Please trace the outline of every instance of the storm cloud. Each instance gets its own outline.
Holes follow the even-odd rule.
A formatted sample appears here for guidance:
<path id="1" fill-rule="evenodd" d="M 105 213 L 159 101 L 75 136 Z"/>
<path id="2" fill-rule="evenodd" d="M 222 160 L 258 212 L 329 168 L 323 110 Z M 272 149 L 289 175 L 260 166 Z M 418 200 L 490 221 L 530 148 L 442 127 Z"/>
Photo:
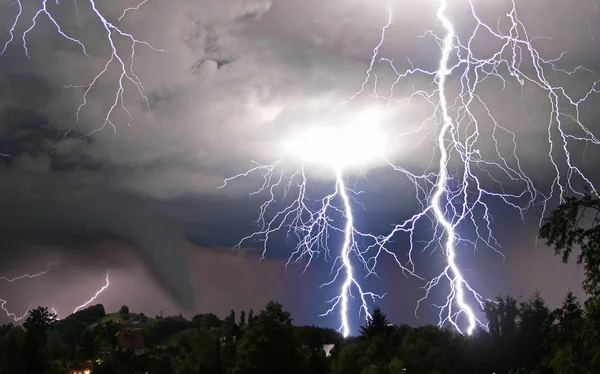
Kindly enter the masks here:
<path id="1" fill-rule="evenodd" d="M 251 159 L 268 164 L 281 156 L 281 142 L 289 133 L 313 124 L 337 122 L 373 101 L 368 94 L 340 110 L 339 118 L 331 115 L 332 109 L 359 89 L 388 16 L 388 0 L 362 1 L 177 0 L 149 1 L 136 10 L 128 12 L 118 26 L 163 52 L 137 44 L 135 66 L 148 102 L 129 81 L 125 83 L 124 100 L 128 113 L 118 105 L 108 125 L 104 122 L 117 93 L 120 70 L 114 63 L 90 91 L 75 123 L 75 116 L 87 86 L 103 69 L 111 54 L 104 29 L 87 6 L 62 2 L 51 9 L 62 26 L 85 43 L 90 57 L 86 57 L 79 46 L 60 37 L 44 16 L 27 38 L 30 60 L 25 55 L 19 36 L 0 58 L 0 153 L 8 154 L 0 170 L 0 234 L 9 237 L 64 242 L 76 238 L 100 243 L 108 238 L 130 245 L 159 284 L 187 311 L 211 300 L 222 309 L 232 298 L 204 297 L 194 287 L 217 277 L 208 270 L 190 275 L 186 240 L 223 249 L 248 234 L 260 202 L 246 198 L 260 178 L 251 178 L 218 190 L 224 179 L 248 169 Z M 520 18 L 532 36 L 540 36 L 535 46 L 547 60 L 565 52 L 562 69 L 583 65 L 593 70 L 600 67 L 600 12 L 591 1 L 540 1 L 518 3 Z M 480 94 L 499 123 L 516 133 L 521 165 L 539 186 L 550 186 L 553 178 L 547 136 L 550 107 L 547 92 L 534 86 L 494 80 L 480 86 Z M 439 59 L 439 47 L 434 39 L 419 36 L 435 26 L 435 2 L 411 0 L 391 2 L 393 19 L 380 55 L 392 59 L 400 70 L 414 66 L 434 70 Z M 404 198 L 408 183 L 379 164 L 374 166 L 365 185 L 366 225 L 381 233 L 410 213 L 417 203 Z M 391 137 L 419 127 L 435 108 L 424 99 L 390 105 L 383 125 Z M 414 148 L 420 137 L 399 139 L 391 145 L 390 159 L 412 170 L 423 170 L 436 157 L 431 137 Z M 592 72 L 581 71 L 577 75 L 555 74 L 549 77 L 579 98 L 589 89 L 591 80 L 599 78 Z M 457 33 L 463 37 L 475 26 L 466 0 L 456 2 L 449 14 L 457 23 Z M 474 1 L 482 19 L 493 24 L 509 10 L 509 2 Z M 587 173 L 596 171 L 598 150 L 575 144 L 573 150 L 574 159 Z M 395 88 L 398 96 L 405 97 L 416 89 L 432 90 L 432 77 L 415 76 Z M 131 0 L 101 4 L 100 11 L 115 24 L 125 8 L 138 4 Z M 396 77 L 389 65 L 381 64 L 375 68 L 380 94 L 386 94 Z M 598 107 L 582 105 L 582 120 L 592 129 L 598 129 Z M 12 244 L 3 246 L 3 258 L 21 262 L 29 253 Z M 8 30 L 17 8 L 2 4 L 0 19 L 1 30 Z M 482 55 L 495 47 L 484 35 L 473 43 Z M 511 240 L 503 244 L 509 256 L 519 257 L 523 246 Z M 89 258 L 101 258 L 103 245 L 84 246 Z M 118 46 L 129 64 L 130 42 L 118 37 Z M 213 268 L 230 262 L 230 257 L 209 254 Z M 286 257 L 287 249 L 284 243 L 273 252 L 274 257 Z M 508 227 L 513 223 L 502 213 L 495 223 Z M 67 255 L 78 250 L 71 245 L 56 246 Z M 32 14 L 34 4 L 26 2 L 23 19 Z M 528 254 L 524 261 L 534 263 L 544 256 Z M 29 25 L 25 21 L 14 32 L 18 37 Z M 456 90 L 460 82 L 451 77 L 449 90 Z M 259 260 L 253 257 L 243 260 L 244 267 Z M 520 287 L 508 285 L 505 289 L 521 291 Z M 195 247 L 192 253 L 209 250 Z M 119 261 L 112 259 L 97 268 Z M 4 31 L 0 40 L 9 40 Z"/>

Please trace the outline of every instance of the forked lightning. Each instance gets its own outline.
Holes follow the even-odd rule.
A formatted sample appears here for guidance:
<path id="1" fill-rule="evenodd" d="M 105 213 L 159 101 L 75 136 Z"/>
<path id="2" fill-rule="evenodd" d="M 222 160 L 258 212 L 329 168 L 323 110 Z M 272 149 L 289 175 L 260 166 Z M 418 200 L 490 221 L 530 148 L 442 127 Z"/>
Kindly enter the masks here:
<path id="1" fill-rule="evenodd" d="M 478 325 L 486 326 L 476 318 L 486 299 L 470 286 L 460 265 L 458 246 L 488 247 L 500 253 L 500 246 L 493 234 L 489 201 L 497 200 L 517 210 L 521 217 L 536 204 L 541 204 L 543 217 L 550 203 L 563 200 L 568 193 L 582 194 L 574 182 L 587 185 L 596 193 L 591 181 L 574 162 L 569 149 L 577 143 L 598 145 L 600 141 L 581 120 L 580 109 L 583 103 L 600 93 L 600 81 L 595 73 L 581 66 L 568 70 L 559 67 L 562 55 L 544 59 L 534 46 L 536 39 L 528 34 L 524 24 L 520 21 L 515 0 L 509 2 L 509 10 L 497 24 L 489 25 L 484 22 L 474 1 L 467 1 L 469 15 L 476 25 L 465 40 L 458 35 L 448 12 L 453 2 L 441 0 L 431 9 L 436 13 L 437 25 L 422 35 L 434 39 L 439 46 L 439 59 L 436 71 L 413 66 L 404 72 L 398 69 L 391 58 L 379 55 L 386 42 L 386 31 L 393 26 L 393 7 L 390 3 L 388 21 L 383 27 L 380 40 L 373 52 L 365 78 L 358 91 L 336 107 L 350 106 L 359 95 L 367 94 L 389 107 L 420 99 L 431 106 L 431 115 L 416 129 L 397 128 L 401 139 L 432 138 L 436 151 L 436 168 L 416 175 L 398 162 L 386 161 L 395 171 L 403 173 L 415 186 L 416 196 L 422 209 L 405 221 L 395 225 L 388 235 L 376 236 L 358 231 L 355 226 L 350 198 L 356 199 L 361 192 L 346 188 L 341 168 L 331 168 L 331 174 L 335 176 L 334 191 L 312 206 L 307 196 L 308 181 L 305 162 L 293 174 L 285 174 L 283 166 L 289 155 L 269 165 L 255 165 L 248 171 L 226 180 L 224 186 L 233 179 L 261 172 L 265 182 L 252 195 L 264 192 L 269 197 L 261 207 L 258 221 L 259 230 L 241 241 L 240 245 L 250 239 L 263 240 L 265 252 L 268 241 L 281 229 L 298 242 L 287 263 L 307 259 L 307 267 L 316 254 L 330 254 L 330 233 L 339 232 L 344 239 L 334 262 L 332 285 L 343 272 L 344 276 L 339 293 L 326 315 L 339 306 L 341 330 L 346 337 L 351 331 L 348 321 L 348 298 L 353 287 L 360 294 L 361 310 L 368 319 L 369 301 L 382 296 L 363 291 L 354 270 L 359 263 L 367 275 L 373 274 L 380 255 L 389 253 L 402 270 L 416 276 L 412 254 L 417 243 L 413 240 L 417 224 L 424 219 L 434 222 L 431 239 L 425 244 L 424 249 L 440 248 L 447 265 L 441 273 L 426 283 L 424 296 L 417 305 L 430 296 L 434 287 L 447 283 L 449 292 L 443 304 L 439 306 L 439 326 L 450 323 L 460 332 L 470 334 Z M 548 116 L 549 159 L 554 168 L 555 177 L 549 189 L 537 186 L 524 170 L 517 151 L 518 135 L 497 120 L 479 92 L 485 81 L 495 79 L 506 85 L 512 78 L 521 86 L 530 85 L 546 92 L 552 109 Z M 331 151 L 330 136 L 323 136 L 318 144 L 298 141 L 305 154 L 303 161 L 338 162 L 357 155 L 356 143 Z M 593 78 L 584 95 L 575 98 L 564 87 L 550 83 L 549 74 L 576 74 L 587 74 Z M 409 79 L 424 77 L 434 83 L 429 91 L 415 89 L 409 96 L 397 97 L 395 88 L 411 86 Z M 381 83 L 375 73 L 377 64 L 389 67 L 396 77 L 386 95 L 379 94 Z M 471 44 L 484 34 L 501 45 L 498 50 L 483 56 Z M 391 239 L 398 236 L 408 237 L 407 252 L 396 244 L 392 253 Z M 484 128 L 490 133 L 493 149 L 478 149 L 484 137 Z M 290 201 L 274 212 L 268 212 L 278 199 Z M 451 94 L 447 88 L 450 81 L 459 84 L 458 94 Z M 368 138 L 360 137 L 362 146 L 372 146 Z M 502 180 L 512 181 L 510 191 L 502 185 Z M 343 130 L 338 136 L 351 136 L 352 129 Z M 562 171 L 558 161 L 563 156 L 566 172 Z M 502 145 L 501 135 L 512 140 Z M 370 123 L 375 130 L 378 123 L 374 118 Z M 345 219 L 345 224 L 338 224 L 339 215 Z M 532 69 L 520 68 L 527 63 Z M 370 83 L 374 90 L 366 92 Z M 515 190 L 515 181 L 522 186 Z M 509 25 L 502 30 L 502 22 Z M 399 261 L 407 255 L 408 261 Z M 320 138 L 313 133 L 311 139 Z M 491 152 L 495 157 L 485 157 Z"/>
<path id="2" fill-rule="evenodd" d="M 164 50 L 156 48 L 144 41 L 138 39 L 116 24 L 126 16 L 127 12 L 137 10 L 149 0 L 144 0 L 135 7 L 126 8 L 116 22 L 109 21 L 98 8 L 95 0 L 87 0 L 90 10 L 98 23 L 99 29 L 105 33 L 105 39 L 111 54 L 107 57 L 104 67 L 91 79 L 90 83 L 83 85 L 68 85 L 67 88 L 78 88 L 83 90 L 81 102 L 76 110 L 74 126 L 79 122 L 81 112 L 87 104 L 88 95 L 101 78 L 107 74 L 109 68 L 114 64 L 119 73 L 116 83 L 114 98 L 103 120 L 102 124 L 83 136 L 88 136 L 109 126 L 110 126 L 116 136 L 117 128 L 112 119 L 118 107 L 132 119 L 131 114 L 126 105 L 124 97 L 126 83 L 128 82 L 132 84 L 144 100 L 149 111 L 149 102 L 143 91 L 143 85 L 134 68 L 137 46 L 143 46 L 158 52 L 164 52 Z M 28 48 L 27 39 L 36 28 L 38 21 L 43 17 L 50 21 L 58 34 L 67 41 L 79 47 L 82 54 L 89 58 L 90 54 L 84 43 L 65 29 L 70 27 L 62 26 L 55 14 L 59 6 L 65 7 L 69 6 L 69 2 L 50 2 L 46 0 L 38 0 L 35 10 L 30 18 L 24 19 L 24 4 L 28 0 L 15 0 L 12 8 L 15 15 L 9 30 L 9 37 L 1 48 L 0 55 L 4 54 L 11 44 L 15 42 L 18 36 L 16 30 L 22 23 L 26 29 L 20 35 L 22 48 L 27 57 L 31 58 L 32 51 Z M 74 1 L 72 10 L 78 23 L 79 13 L 82 9 L 77 6 L 78 2 Z M 119 46 L 120 39 L 127 41 L 130 47 L 128 51 Z M 9 8 L 1 11 L 8 12 Z M 69 130 L 73 129 L 73 125 Z"/>

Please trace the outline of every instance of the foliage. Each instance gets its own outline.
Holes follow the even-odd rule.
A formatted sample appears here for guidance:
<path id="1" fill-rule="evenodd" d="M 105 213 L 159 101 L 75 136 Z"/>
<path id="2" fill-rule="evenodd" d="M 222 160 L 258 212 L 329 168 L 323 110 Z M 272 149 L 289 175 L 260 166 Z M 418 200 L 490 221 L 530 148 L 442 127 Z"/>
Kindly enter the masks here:
<path id="1" fill-rule="evenodd" d="M 330 374 L 425 374 L 446 373 L 483 374 L 487 373 L 574 374 L 595 374 L 598 363 L 597 353 L 599 304 L 590 300 L 583 306 L 571 292 L 567 295 L 561 307 L 551 311 L 538 293 L 520 301 L 508 296 L 500 296 L 485 306 L 490 331 L 478 330 L 471 336 L 463 336 L 450 329 L 440 329 L 435 326 L 408 327 L 390 325 L 388 318 L 380 308 L 375 308 L 366 324 L 360 329 L 361 337 L 344 339 L 335 330 L 312 326 L 294 327 L 290 314 L 278 303 L 271 302 L 255 317 L 240 311 L 236 322 L 234 312 L 222 320 L 213 314 L 196 315 L 190 321 L 180 315 L 165 317 L 143 328 L 148 353 L 140 355 L 118 348 L 114 335 L 123 325 L 101 318 L 103 308 L 94 306 L 58 321 L 44 307 L 31 310 L 25 328 L 9 325 L 0 328 L 0 372 L 11 374 L 34 372 L 65 373 L 64 368 L 69 362 L 100 359 L 105 351 L 112 352 L 109 360 L 95 365 L 94 374 L 147 372 L 165 374 Z M 327 344 L 335 344 L 332 356 L 327 358 L 322 347 Z M 171 342 L 171 346 L 162 345 L 167 341 Z"/>
<path id="2" fill-rule="evenodd" d="M 124 305 L 123 304 L 119 310 L 119 314 L 124 317 L 127 317 L 129 314 L 129 310 L 128 306 Z"/>
<path id="3" fill-rule="evenodd" d="M 283 310 L 281 303 L 269 302 L 266 306 L 265 310 L 261 312 L 241 340 L 238 347 L 235 368 L 235 373 L 252 374 L 287 374 L 302 373 L 306 368 L 306 360 L 299 343 L 299 338 L 296 330 L 292 324 L 292 320 L 289 313 Z"/>
<path id="4" fill-rule="evenodd" d="M 386 334 L 391 331 L 390 327 L 390 323 L 387 317 L 383 313 L 379 307 L 375 307 L 367 321 L 366 325 L 360 327 L 360 333 L 362 337 L 367 338 L 372 338 L 378 335 L 382 334 Z"/>
<path id="5" fill-rule="evenodd" d="M 583 309 L 574 296 L 570 292 L 565 300 L 561 309 L 555 311 L 551 330 L 555 338 L 549 343 L 553 348 L 554 354 L 550 360 L 550 366 L 560 373 L 595 373 L 600 364 L 600 354 L 597 348 L 600 344 L 600 199 L 593 197 L 588 191 L 582 196 L 568 198 L 554 211 L 546 218 L 540 232 L 540 236 L 546 239 L 546 244 L 552 247 L 557 255 L 561 256 L 563 262 L 568 262 L 574 250 L 580 250 L 575 262 L 583 265 L 585 272 L 585 278 L 583 282 L 583 289 L 591 298 L 585 302 Z"/>
<path id="6" fill-rule="evenodd" d="M 39 307 L 28 312 L 28 314 L 24 324 L 23 325 L 26 329 L 35 328 L 46 330 L 45 329 L 49 326 L 56 321 L 56 315 L 53 313 L 48 311 L 48 307 Z"/>
<path id="7" fill-rule="evenodd" d="M 587 192 L 583 197 L 570 197 L 546 218 L 540 232 L 540 236 L 546 240 L 546 244 L 555 250 L 555 254 L 560 256 L 564 262 L 568 262 L 574 248 L 578 247 L 580 251 L 576 261 L 584 266 L 586 276 L 583 285 L 585 291 L 592 297 L 600 296 L 600 206 L 600 200 L 594 198 Z"/>
<path id="8" fill-rule="evenodd" d="M 192 319 L 192 325 L 197 328 L 211 329 L 221 327 L 222 323 L 218 316 L 212 313 L 202 314 L 195 315 Z"/>
<path id="9" fill-rule="evenodd" d="M 25 338 L 25 330 L 18 326 L 16 327 L 12 327 L 10 331 L 5 334 L 0 342 L 0 372 L 4 374 L 14 374 L 21 373 L 24 367 L 24 361 L 15 358 L 23 357 L 23 353 Z"/>

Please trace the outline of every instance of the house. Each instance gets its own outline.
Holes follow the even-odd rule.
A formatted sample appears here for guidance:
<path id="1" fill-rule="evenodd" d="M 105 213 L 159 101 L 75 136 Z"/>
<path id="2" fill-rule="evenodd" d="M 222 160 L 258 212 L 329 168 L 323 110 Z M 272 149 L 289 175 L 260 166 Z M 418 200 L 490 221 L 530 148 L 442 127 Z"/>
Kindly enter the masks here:
<path id="1" fill-rule="evenodd" d="M 144 342 L 142 329 L 133 329 L 121 328 L 115 335 L 118 346 L 122 349 L 128 349 L 133 351 L 135 355 L 140 355 L 146 353 Z"/>
<path id="2" fill-rule="evenodd" d="M 326 344 L 322 346 L 322 348 L 326 356 L 327 357 L 331 357 L 331 353 L 335 347 L 335 344 Z"/>
<path id="3" fill-rule="evenodd" d="M 93 363 L 92 361 L 83 361 L 85 362 L 71 363 L 68 368 L 69 372 L 69 374 L 90 374 L 92 373 Z"/>

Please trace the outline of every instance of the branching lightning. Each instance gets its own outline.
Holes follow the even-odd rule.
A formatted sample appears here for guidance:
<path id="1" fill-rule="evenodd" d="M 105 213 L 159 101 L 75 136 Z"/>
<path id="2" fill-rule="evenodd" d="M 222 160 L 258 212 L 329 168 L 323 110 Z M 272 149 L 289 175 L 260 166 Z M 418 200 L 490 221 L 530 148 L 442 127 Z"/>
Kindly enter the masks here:
<path id="1" fill-rule="evenodd" d="M 5 281 L 11 283 L 27 279 L 33 279 L 45 275 L 50 271 L 51 267 L 57 264 L 57 262 L 51 262 L 46 265 L 45 270 L 33 274 L 26 273 L 22 275 L 10 278 L 11 277 L 0 277 L 0 281 Z M 91 298 L 84 303 L 76 307 L 73 312 L 74 313 L 86 307 L 96 300 L 110 285 L 109 273 L 110 269 L 109 268 L 106 272 L 105 284 L 99 289 L 95 293 Z M 6 307 L 7 301 L 0 298 L 0 309 L 5 312 L 6 316 L 17 322 L 25 318 L 29 313 L 31 306 L 31 304 L 21 316 L 11 311 Z M 58 317 L 58 312 L 53 305 L 50 310 Z"/>
<path id="2" fill-rule="evenodd" d="M 350 168 L 378 156 L 382 146 L 382 135 L 372 128 L 373 121 L 377 121 L 377 112 L 367 110 L 357 117 L 356 123 L 338 129 L 318 128 L 314 131 L 295 136 L 287 147 L 289 154 L 301 160 L 301 165 L 292 174 L 286 174 L 284 167 L 287 158 L 280 159 L 269 165 L 254 164 L 247 172 L 226 179 L 220 188 L 225 188 L 230 181 L 256 173 L 261 173 L 264 179 L 260 187 L 249 195 L 266 193 L 269 199 L 261 205 L 258 223 L 259 230 L 244 238 L 238 244 L 239 248 L 245 241 L 263 241 L 262 259 L 265 255 L 270 237 L 280 231 L 285 231 L 288 241 L 297 243 L 285 266 L 305 260 L 305 271 L 321 253 L 326 259 L 331 259 L 330 241 L 335 234 L 341 236 L 342 243 L 333 260 L 331 280 L 321 286 L 332 286 L 340 277 L 344 277 L 338 296 L 329 301 L 331 306 L 322 316 L 328 315 L 339 307 L 341 324 L 339 329 L 346 337 L 352 332 L 348 319 L 349 301 L 355 289 L 360 305 L 360 311 L 366 318 L 370 317 L 369 301 L 373 302 L 385 296 L 364 290 L 357 278 L 353 260 L 359 263 L 366 276 L 376 274 L 375 269 L 380 252 L 387 252 L 405 272 L 415 275 L 413 263 L 403 264 L 397 256 L 379 243 L 386 238 L 359 231 L 355 225 L 352 201 L 360 205 L 356 198 L 362 193 L 348 187 L 343 173 L 345 168 Z M 308 177 L 305 169 L 306 164 L 324 164 L 334 177 L 333 191 L 316 201 L 307 192 Z M 279 193 L 283 196 L 284 207 L 278 210 L 275 205 Z M 373 256 L 367 256 L 373 249 L 378 253 Z M 331 144 L 331 139 L 339 139 L 336 144 Z"/>
<path id="3" fill-rule="evenodd" d="M 381 156 L 393 170 L 401 173 L 413 184 L 421 209 L 407 220 L 395 225 L 389 235 L 377 236 L 356 229 L 351 201 L 357 202 L 360 192 L 348 188 L 344 182 L 342 166 L 330 169 L 335 178 L 335 190 L 316 202 L 308 197 L 306 161 L 333 162 L 323 157 L 330 148 L 330 136 L 323 136 L 318 145 L 299 143 L 306 154 L 300 167 L 291 174 L 283 172 L 288 155 L 269 165 L 254 163 L 248 171 L 227 179 L 221 189 L 235 179 L 259 173 L 264 179 L 260 187 L 249 195 L 265 194 L 267 198 L 260 208 L 257 231 L 241 240 L 238 246 L 249 240 L 263 241 L 263 258 L 269 241 L 279 230 L 297 242 L 287 264 L 306 260 L 306 268 L 321 252 L 329 259 L 332 234 L 341 234 L 343 241 L 333 263 L 331 285 L 343 274 L 339 295 L 331 301 L 333 305 L 325 315 L 339 307 L 342 334 L 350 334 L 348 302 L 352 289 L 356 289 L 361 301 L 360 311 L 368 318 L 369 302 L 383 296 L 363 291 L 356 274 L 356 264 L 360 264 L 366 275 L 376 275 L 376 266 L 380 255 L 389 254 L 404 272 L 417 276 L 412 254 L 417 243 L 414 239 L 417 225 L 423 220 L 433 223 L 432 238 L 424 245 L 423 250 L 440 248 L 446 262 L 443 272 L 426 283 L 424 296 L 417 304 L 417 309 L 436 286 L 446 283 L 449 291 L 444 304 L 439 305 L 439 325 L 452 324 L 459 332 L 471 334 L 478 325 L 485 326 L 476 315 L 487 299 L 470 286 L 460 266 L 459 250 L 469 246 L 475 249 L 487 246 L 501 255 L 499 244 L 493 234 L 489 201 L 497 200 L 515 209 L 522 218 L 529 209 L 540 206 L 543 218 L 550 203 L 563 200 L 568 193 L 581 194 L 575 183 L 588 185 L 596 195 L 596 190 L 582 169 L 576 165 L 570 149 L 576 144 L 599 145 L 600 139 L 582 122 L 581 105 L 600 93 L 600 81 L 595 73 L 581 66 L 569 70 L 559 67 L 564 53 L 553 58 L 543 58 L 534 45 L 543 38 L 530 36 L 519 18 L 515 0 L 509 0 L 509 10 L 494 26 L 484 23 L 473 0 L 467 0 L 466 4 L 475 26 L 465 39 L 456 33 L 454 23 L 448 14 L 449 6 L 458 6 L 446 0 L 438 0 L 435 11 L 437 24 L 421 36 L 433 38 L 440 47 L 437 68 L 429 70 L 410 64 L 410 68 L 402 71 L 392 59 L 381 55 L 388 29 L 393 26 L 392 5 L 389 6 L 389 19 L 382 29 L 381 38 L 374 51 L 360 90 L 334 109 L 351 104 L 355 98 L 366 93 L 380 103 L 401 105 L 419 99 L 432 107 L 431 115 L 415 129 L 399 129 L 399 138 L 420 137 L 411 143 L 421 145 L 428 138 L 434 143 L 435 156 L 429 168 L 418 174 Z M 518 135 L 497 121 L 480 91 L 485 81 L 499 81 L 505 87 L 512 79 L 522 87 L 531 86 L 546 93 L 551 107 L 547 122 L 548 154 L 555 176 L 549 188 L 540 188 L 525 171 L 517 151 Z M 576 97 L 559 84 L 552 83 L 551 75 L 572 75 L 576 73 L 594 77 L 585 93 Z M 413 86 L 408 79 L 422 77 L 433 83 L 428 90 L 415 89 L 408 96 L 398 97 L 396 88 Z M 375 67 L 389 68 L 396 77 L 386 94 L 382 96 Z M 356 145 L 345 145 L 326 155 L 340 162 L 356 151 Z M 482 53 L 473 46 L 480 37 L 488 37 L 488 45 L 500 44 L 499 49 Z M 391 241 L 398 236 L 408 237 L 408 247 L 392 249 Z M 454 83 L 458 84 L 457 94 L 447 88 Z M 406 252 L 407 260 L 401 260 L 398 251 Z M 282 208 L 275 207 L 276 202 L 283 202 Z M 509 144 L 503 143 L 502 138 L 509 138 Z M 374 90 L 366 92 L 370 84 Z"/>
<path id="4" fill-rule="evenodd" d="M 134 68 L 134 64 L 136 56 L 136 47 L 141 45 L 158 52 L 164 52 L 164 50 L 156 48 L 146 42 L 135 38 L 132 34 L 128 33 L 115 23 L 109 21 L 98 8 L 95 0 L 87 0 L 96 20 L 99 21 L 106 35 L 106 41 L 110 48 L 111 54 L 103 68 L 97 75 L 93 77 L 90 83 L 85 85 L 70 85 L 66 88 L 78 88 L 83 90 L 82 100 L 75 113 L 75 122 L 64 136 L 66 136 L 79 121 L 81 112 L 87 104 L 88 95 L 100 79 L 107 74 L 110 66 L 115 65 L 118 70 L 118 76 L 114 99 L 108 110 L 101 126 L 83 136 L 88 136 L 110 125 L 115 136 L 117 132 L 117 127 L 113 119 L 117 107 L 121 108 L 131 121 L 132 117 L 126 106 L 124 96 L 126 82 L 132 83 L 144 100 L 149 111 L 149 102 L 143 91 L 143 85 Z M 65 31 L 68 27 L 63 26 L 59 17 L 55 15 L 57 8 L 61 5 L 59 1 L 53 4 L 47 0 L 38 0 L 39 4 L 29 20 L 29 25 L 21 34 L 22 47 L 27 57 L 31 58 L 27 42 L 28 36 L 36 27 L 38 21 L 43 17 L 50 21 L 59 35 L 67 41 L 77 46 L 86 57 L 90 57 L 85 44 L 78 38 Z M 15 16 L 9 30 L 9 38 L 3 45 L 0 55 L 4 54 L 9 47 L 15 40 L 15 35 L 24 15 L 23 0 L 15 0 L 14 5 L 16 5 Z M 139 5 L 125 9 L 117 22 L 122 20 L 127 12 L 137 10 L 149 0 L 143 0 Z M 130 50 L 128 57 L 119 45 L 120 39 L 129 42 Z M 73 1 L 77 21 L 79 25 L 79 9 L 77 1 Z"/>
<path id="5" fill-rule="evenodd" d="M 39 272 L 30 274 L 26 273 L 22 275 L 10 278 L 11 277 L 0 277 L 0 281 L 5 281 L 11 283 L 22 280 L 27 279 L 32 279 L 47 274 L 50 270 L 52 266 L 56 265 L 56 262 L 49 262 L 44 270 Z M 26 317 L 29 312 L 31 305 L 27 308 L 27 310 L 23 315 L 18 315 L 6 308 L 6 304 L 9 303 L 5 300 L 0 298 L 0 309 L 6 313 L 7 317 L 12 318 L 16 323 Z"/>

